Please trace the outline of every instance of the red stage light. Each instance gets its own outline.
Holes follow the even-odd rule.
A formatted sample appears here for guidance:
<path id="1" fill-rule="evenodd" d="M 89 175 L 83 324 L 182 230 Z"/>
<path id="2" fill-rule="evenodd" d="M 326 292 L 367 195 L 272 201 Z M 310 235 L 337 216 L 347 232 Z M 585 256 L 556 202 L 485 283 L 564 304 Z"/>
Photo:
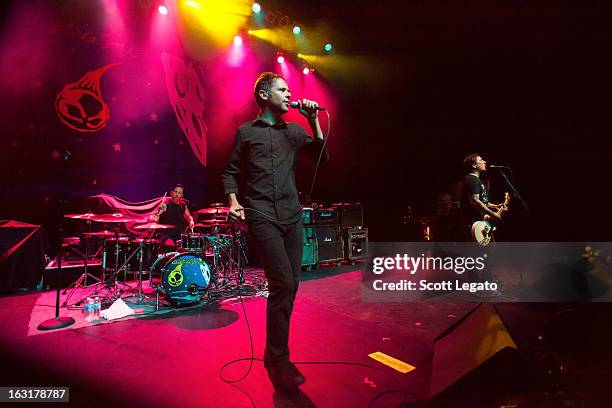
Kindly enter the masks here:
<path id="1" fill-rule="evenodd" d="M 281 55 L 277 57 L 277 61 L 279 64 L 283 64 L 285 62 L 285 58 Z"/>
<path id="2" fill-rule="evenodd" d="M 304 75 L 308 75 L 311 71 L 310 68 L 306 67 L 304 67 L 302 71 Z"/>

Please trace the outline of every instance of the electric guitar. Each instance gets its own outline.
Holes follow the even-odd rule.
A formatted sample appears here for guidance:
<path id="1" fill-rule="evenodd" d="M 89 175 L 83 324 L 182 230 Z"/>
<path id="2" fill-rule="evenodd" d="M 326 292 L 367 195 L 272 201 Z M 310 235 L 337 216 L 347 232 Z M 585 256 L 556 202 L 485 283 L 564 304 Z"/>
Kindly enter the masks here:
<path id="1" fill-rule="evenodd" d="M 474 222 L 471 229 L 471 234 L 475 241 L 482 246 L 486 246 L 491 242 L 492 234 L 496 227 L 493 223 L 492 217 L 488 214 L 486 214 L 483 220 Z M 510 201 L 510 195 L 507 191 L 504 194 L 504 201 L 497 213 L 501 215 L 504 212 L 508 210 L 508 205 Z"/>

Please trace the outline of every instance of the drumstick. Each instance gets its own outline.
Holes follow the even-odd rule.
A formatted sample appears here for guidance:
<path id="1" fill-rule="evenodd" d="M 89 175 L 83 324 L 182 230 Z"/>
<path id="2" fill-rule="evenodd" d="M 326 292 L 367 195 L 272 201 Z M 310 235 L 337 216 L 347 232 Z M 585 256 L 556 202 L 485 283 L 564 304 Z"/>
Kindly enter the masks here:
<path id="1" fill-rule="evenodd" d="M 161 204 L 165 203 L 165 199 L 167 194 L 167 191 L 166 191 L 163 196 L 161 201 L 160 206 L 157 211 L 155 215 L 158 216 L 159 216 L 159 211 L 161 208 Z"/>

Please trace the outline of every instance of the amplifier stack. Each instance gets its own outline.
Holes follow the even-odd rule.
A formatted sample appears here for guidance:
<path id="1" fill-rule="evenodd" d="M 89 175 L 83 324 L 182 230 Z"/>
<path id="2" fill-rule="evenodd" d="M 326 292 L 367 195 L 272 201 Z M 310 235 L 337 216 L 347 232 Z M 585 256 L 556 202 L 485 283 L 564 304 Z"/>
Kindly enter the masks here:
<path id="1" fill-rule="evenodd" d="M 302 212 L 304 247 L 302 262 L 303 267 L 316 268 L 323 263 L 338 262 L 344 260 L 352 262 L 367 257 L 368 231 L 363 222 L 363 207 L 358 203 L 339 203 L 327 208 L 302 207 Z"/>

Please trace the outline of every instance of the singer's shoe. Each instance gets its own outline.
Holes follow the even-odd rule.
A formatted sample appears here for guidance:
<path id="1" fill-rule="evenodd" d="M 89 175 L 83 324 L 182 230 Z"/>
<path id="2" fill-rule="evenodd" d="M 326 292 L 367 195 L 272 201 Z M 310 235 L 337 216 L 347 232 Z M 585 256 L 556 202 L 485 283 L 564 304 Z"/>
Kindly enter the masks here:
<path id="1" fill-rule="evenodd" d="M 274 385 L 284 388 L 295 388 L 305 383 L 305 378 L 295 365 L 290 362 L 279 363 L 266 365 L 266 370 L 267 368 L 269 378 Z"/>

